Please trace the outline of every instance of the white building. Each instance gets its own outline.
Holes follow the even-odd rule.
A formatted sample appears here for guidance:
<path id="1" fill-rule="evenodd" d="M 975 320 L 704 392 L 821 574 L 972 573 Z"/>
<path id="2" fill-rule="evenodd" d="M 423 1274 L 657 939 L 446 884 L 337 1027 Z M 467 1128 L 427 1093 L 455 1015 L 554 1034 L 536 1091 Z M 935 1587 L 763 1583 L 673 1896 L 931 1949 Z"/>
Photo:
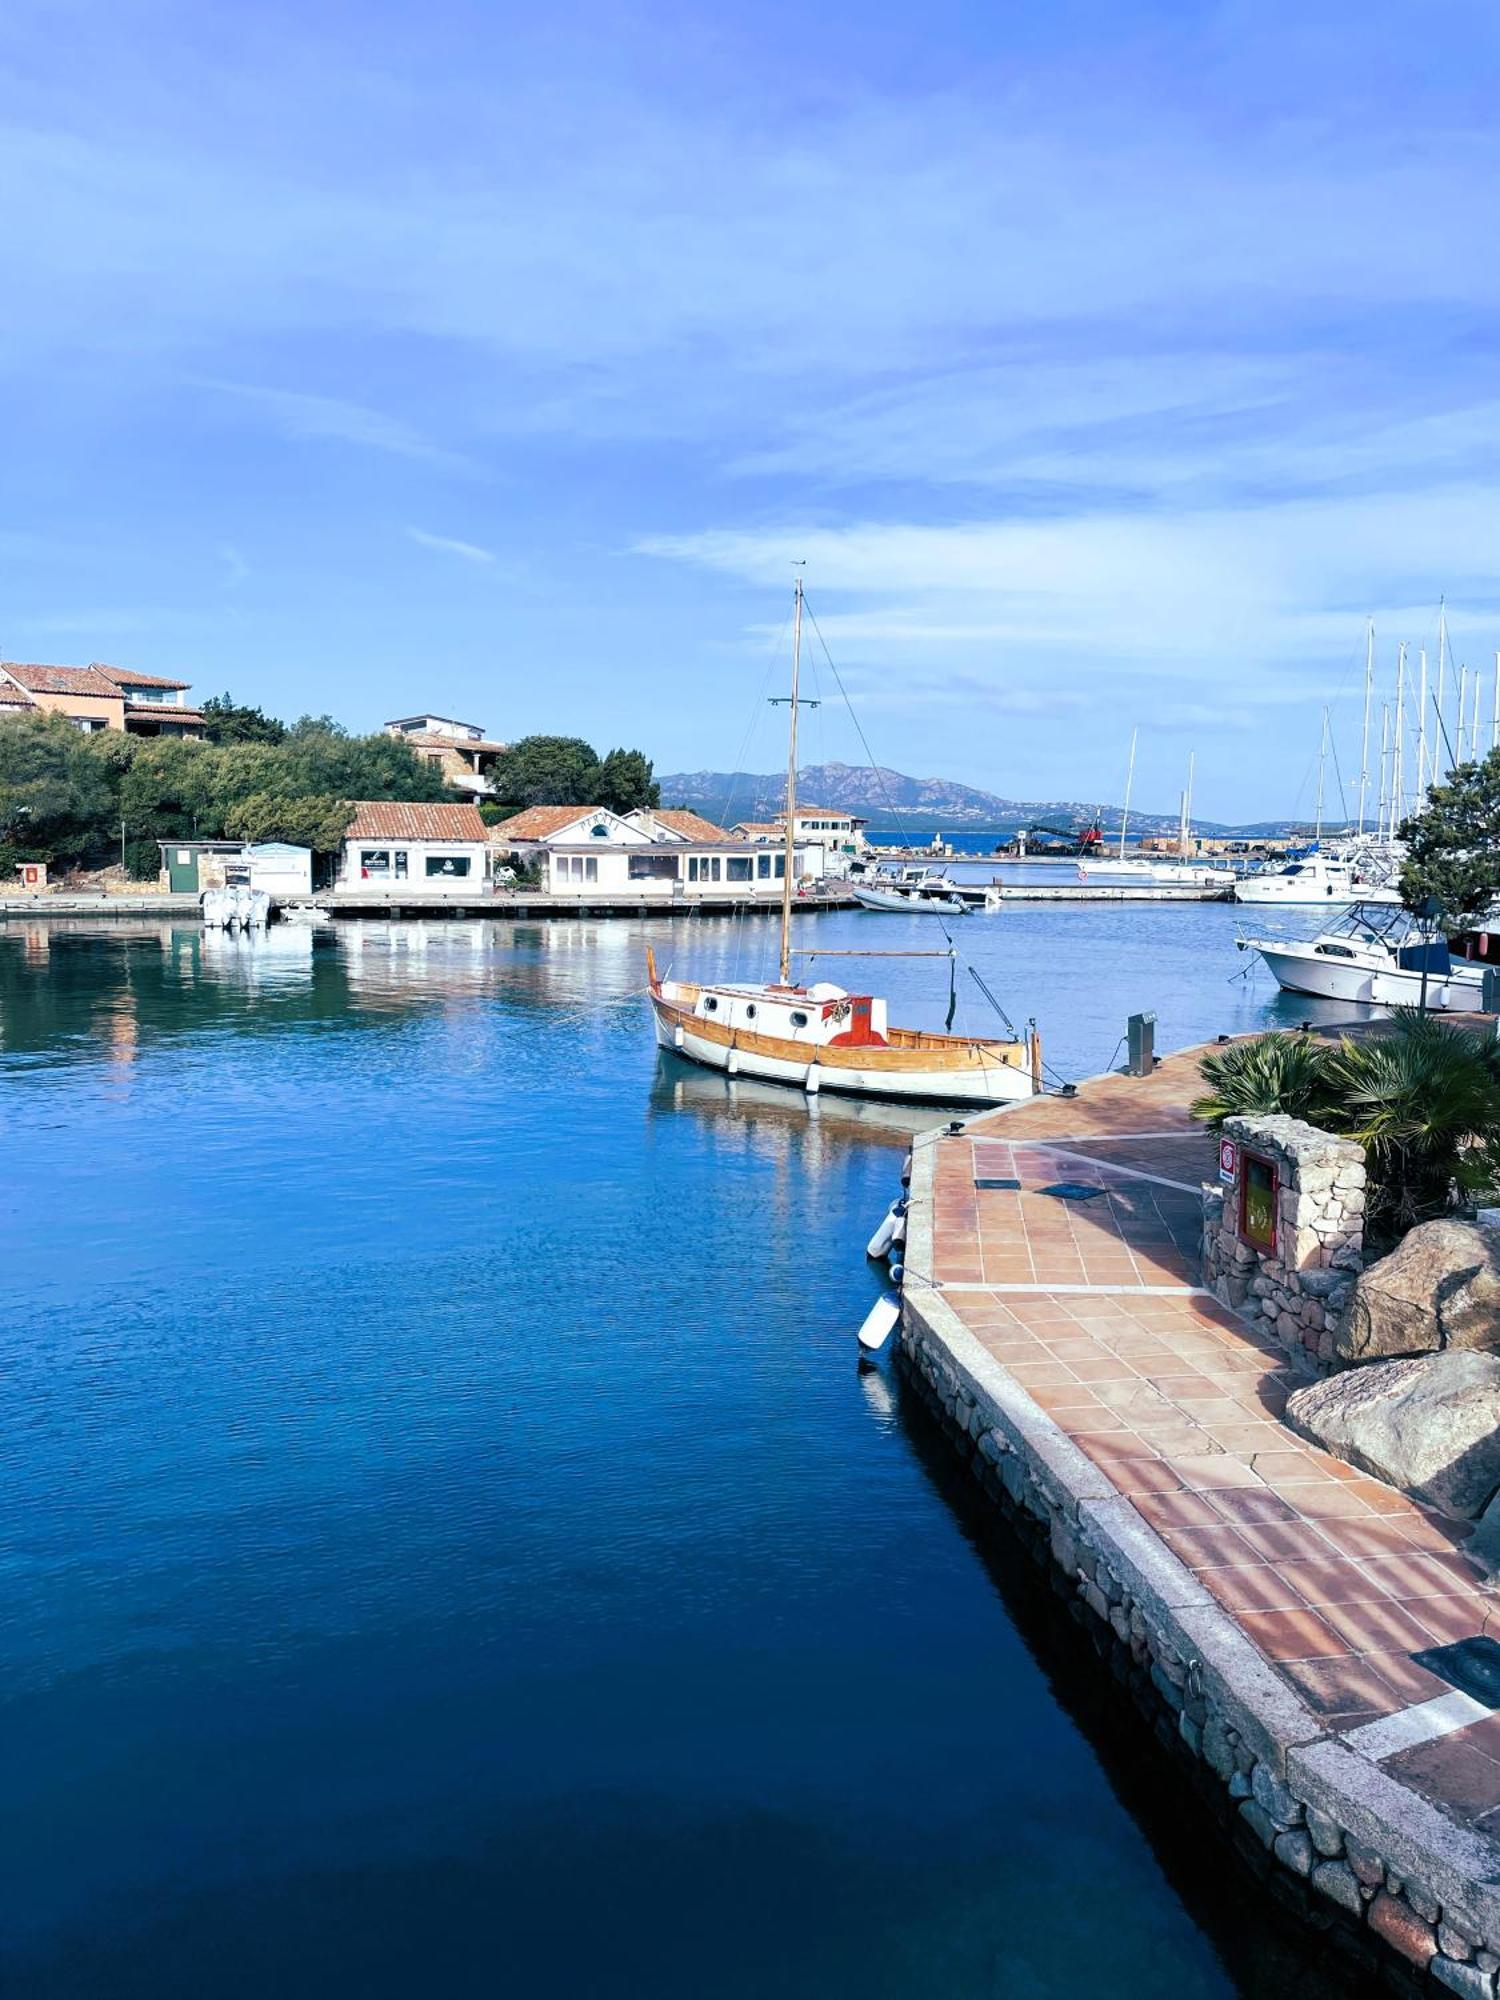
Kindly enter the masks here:
<path id="1" fill-rule="evenodd" d="M 488 894 L 488 839 L 485 825 L 474 805 L 400 802 L 359 802 L 340 848 L 333 887 L 339 892 L 388 894 L 393 901 L 432 897 L 472 897 Z"/>
<path id="2" fill-rule="evenodd" d="M 487 738 L 481 725 L 426 713 L 387 721 L 384 732 L 407 741 L 416 752 L 440 769 L 451 786 L 476 798 L 488 797 L 493 790 L 489 773 L 508 746 Z"/>
<path id="3" fill-rule="evenodd" d="M 542 806 L 529 808 L 490 829 L 490 839 L 501 866 L 509 860 L 541 867 L 541 887 L 552 894 L 579 896 L 623 894 L 667 900 L 729 895 L 780 897 L 786 868 L 784 854 L 733 836 L 692 812 L 642 809 L 622 816 L 603 808 Z M 794 852 L 794 871 L 799 882 L 806 874 L 804 854 Z"/>
<path id="4" fill-rule="evenodd" d="M 850 859 L 864 853 L 867 844 L 864 833 L 867 822 L 863 817 L 813 805 L 799 805 L 795 815 L 794 842 L 805 851 L 807 872 L 819 879 L 843 874 Z M 729 830 L 732 836 L 766 846 L 785 842 L 785 819 L 783 815 L 766 822 L 740 822 Z"/>

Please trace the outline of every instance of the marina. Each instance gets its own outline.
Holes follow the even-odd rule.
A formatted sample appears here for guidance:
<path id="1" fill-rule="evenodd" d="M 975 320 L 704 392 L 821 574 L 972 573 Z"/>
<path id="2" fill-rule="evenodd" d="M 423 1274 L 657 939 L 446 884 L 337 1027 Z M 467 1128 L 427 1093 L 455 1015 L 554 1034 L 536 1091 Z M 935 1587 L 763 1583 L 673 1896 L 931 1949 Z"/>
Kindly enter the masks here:
<path id="1" fill-rule="evenodd" d="M 1076 1634 L 972 1495 L 900 1376 L 856 1373 L 853 1336 L 881 1291 L 862 1249 L 927 1111 L 723 1078 L 654 1047 L 641 983 L 647 945 L 714 981 L 745 974 L 740 927 L 648 921 L 459 921 L 433 914 L 234 937 L 187 923 L 12 922 L 0 934 L 7 1126 L 28 1164 L 12 1191 L 0 1341 L 16 1422 L 0 1448 L 20 1534 L 0 1582 L 11 1659 L 8 1977 L 19 1991 L 196 1992 L 211 1948 L 222 1993 L 325 1993 L 330 1969 L 392 1997 L 504 1955 L 518 1988 L 555 1982 L 559 1926 L 585 1992 L 593 1967 L 687 2000 L 724 1928 L 741 1939 L 712 1982 L 720 1994 L 924 1994 L 936 1963 L 956 1989 L 1091 1979 L 1129 1997 L 1283 1995 L 1290 1966 L 1321 1995 L 1343 1991 L 1317 1943 L 1222 1874 L 1228 1856 L 1076 1651 Z M 1163 1046 L 1299 1016 L 1269 983 L 1234 981 L 1232 909 L 1022 908 L 969 943 L 977 966 L 1014 1012 L 1046 1011 L 1050 1070 L 1077 1079 L 1106 1067 L 1130 1006 L 1158 1004 Z M 888 992 L 916 1022 L 943 1019 L 925 961 L 888 960 Z M 796 917 L 794 943 L 857 949 L 874 919 L 843 910 Z M 215 1255 L 160 1214 L 165 1162 L 211 1226 Z M 922 946 L 927 921 L 889 918 L 881 936 Z M 59 1214 L 87 1214 L 63 1261 L 52 1248 Z M 772 1898 L 790 1924 L 750 1921 Z M 901 1850 L 899 1899 L 881 1858 Z M 959 1022 L 987 1015 L 970 987 Z"/>

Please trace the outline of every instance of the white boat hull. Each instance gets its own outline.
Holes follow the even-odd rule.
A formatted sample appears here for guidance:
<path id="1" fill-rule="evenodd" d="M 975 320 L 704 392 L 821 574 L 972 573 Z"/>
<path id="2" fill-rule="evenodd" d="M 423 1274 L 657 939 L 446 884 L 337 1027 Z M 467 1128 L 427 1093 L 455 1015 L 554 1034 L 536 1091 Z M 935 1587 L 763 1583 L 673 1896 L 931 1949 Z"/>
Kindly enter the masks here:
<path id="1" fill-rule="evenodd" d="M 1421 1004 L 1423 996 L 1421 971 L 1365 965 L 1314 955 L 1310 950 L 1259 943 L 1253 946 L 1284 991 L 1355 1004 L 1402 1006 Z M 1479 982 L 1434 973 L 1427 976 L 1425 1004 L 1436 1011 L 1474 1007 L 1478 1004 Z"/>
<path id="2" fill-rule="evenodd" d="M 968 913 L 969 905 L 956 897 L 915 896 L 896 891 L 885 891 L 851 884 L 853 897 L 865 908 L 884 913 L 951 916 Z"/>
<path id="3" fill-rule="evenodd" d="M 997 1105 L 1031 1098 L 1035 1093 L 1030 1073 L 1022 1067 L 1004 1064 L 984 1065 L 972 1069 L 892 1072 L 785 1058 L 746 1048 L 734 1048 L 694 1033 L 689 1022 L 673 1023 L 657 1013 L 656 1030 L 659 1045 L 694 1062 L 729 1075 L 773 1081 L 808 1090 L 944 1104 Z"/>

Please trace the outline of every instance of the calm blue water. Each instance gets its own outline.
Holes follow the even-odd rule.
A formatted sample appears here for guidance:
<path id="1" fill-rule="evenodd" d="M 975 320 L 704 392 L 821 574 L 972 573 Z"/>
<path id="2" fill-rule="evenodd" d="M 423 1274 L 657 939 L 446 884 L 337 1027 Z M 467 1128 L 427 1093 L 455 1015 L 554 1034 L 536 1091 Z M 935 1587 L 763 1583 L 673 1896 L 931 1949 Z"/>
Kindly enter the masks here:
<path id="1" fill-rule="evenodd" d="M 1243 1886 L 1215 1888 L 1217 1853 L 1109 1701 L 1006 1537 L 993 1535 L 891 1371 L 858 1372 L 853 1333 L 875 1290 L 860 1247 L 893 1188 L 912 1119 L 721 1082 L 655 1053 L 639 991 L 645 940 L 682 969 L 758 971 L 772 930 L 749 923 L 362 926 L 241 943 L 168 926 L 0 929 L 1 1459 L 8 1533 L 0 1550 L 0 1990 L 8 1996 L 470 1995 L 877 1996 L 1216 1995 L 1329 1990 Z M 1230 910 L 1023 910 L 975 920 L 971 947 L 1008 1008 L 1041 1016 L 1052 1061 L 1073 1075 L 1103 1067 L 1130 1006 L 1155 1004 L 1168 1043 L 1274 1013 L 1234 972 Z M 845 916 L 803 919 L 802 942 L 929 944 L 930 922 Z M 881 968 L 911 1017 L 942 1019 L 946 967 L 898 959 Z"/>

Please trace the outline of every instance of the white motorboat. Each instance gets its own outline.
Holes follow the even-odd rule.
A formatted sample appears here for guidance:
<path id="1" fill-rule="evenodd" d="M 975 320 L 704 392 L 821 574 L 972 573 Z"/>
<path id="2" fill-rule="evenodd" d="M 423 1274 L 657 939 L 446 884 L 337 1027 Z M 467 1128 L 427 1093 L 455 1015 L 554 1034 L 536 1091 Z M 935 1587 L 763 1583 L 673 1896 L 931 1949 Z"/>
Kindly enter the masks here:
<path id="1" fill-rule="evenodd" d="M 1142 857 L 1079 860 L 1076 873 L 1080 882 L 1105 885 L 1189 886 L 1203 888 L 1230 888 L 1238 879 L 1234 870 L 1181 859 L 1149 859 Z"/>
<path id="2" fill-rule="evenodd" d="M 1401 905 L 1400 892 L 1393 886 L 1367 881 L 1358 865 L 1344 858 L 1315 852 L 1272 871 L 1265 871 L 1238 879 L 1233 887 L 1234 900 L 1245 903 L 1312 906 Z"/>
<path id="3" fill-rule="evenodd" d="M 886 999 L 826 982 L 794 982 L 790 935 L 793 871 L 791 849 L 796 817 L 797 736 L 803 593 L 799 575 L 794 600 L 787 791 L 785 817 L 787 864 L 783 881 L 778 978 L 760 983 L 686 981 L 659 974 L 652 951 L 647 954 L 648 992 L 659 1046 L 731 1077 L 745 1076 L 794 1085 L 812 1097 L 825 1090 L 863 1096 L 974 1105 L 997 1105 L 1032 1097 L 1042 1089 L 1042 1052 L 1034 1026 L 1024 1037 L 986 1038 L 952 1034 L 954 955 L 949 952 L 892 955 L 942 956 L 950 962 L 950 1006 L 944 1032 L 901 1028 L 889 1023 Z M 914 900 L 897 908 L 952 914 Z M 869 890 L 859 885 L 856 895 L 900 893 Z M 819 955 L 865 956 L 841 951 Z"/>
<path id="4" fill-rule="evenodd" d="M 1354 907 L 1344 920 L 1310 940 L 1240 938 L 1238 948 L 1258 953 L 1283 990 L 1352 1004 L 1425 1006 L 1436 1011 L 1462 1010 L 1478 1006 L 1485 967 L 1453 960 L 1444 938 L 1425 939 L 1402 913 L 1379 904 Z"/>

